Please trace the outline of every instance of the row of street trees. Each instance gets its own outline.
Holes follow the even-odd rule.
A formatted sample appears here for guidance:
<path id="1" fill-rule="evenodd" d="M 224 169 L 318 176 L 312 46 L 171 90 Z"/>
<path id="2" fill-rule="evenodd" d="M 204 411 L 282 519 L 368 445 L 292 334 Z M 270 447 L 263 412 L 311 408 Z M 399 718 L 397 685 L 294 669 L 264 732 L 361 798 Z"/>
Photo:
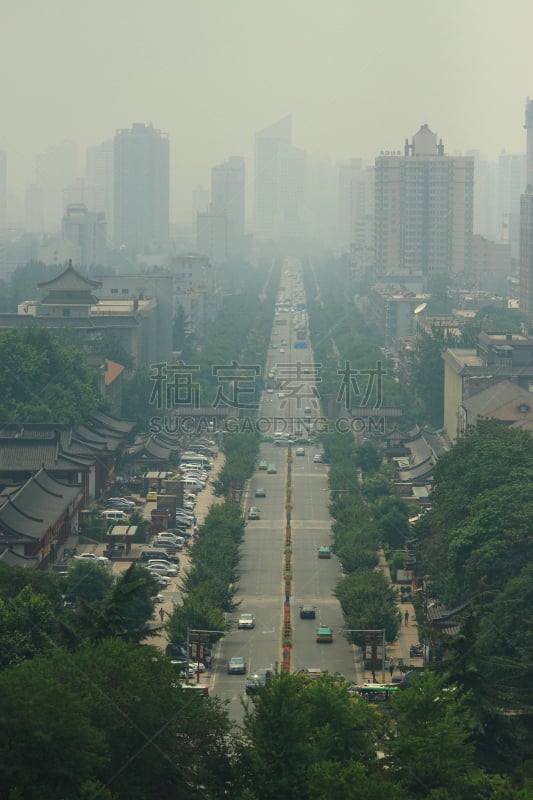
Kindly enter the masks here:
<path id="1" fill-rule="evenodd" d="M 441 667 L 450 673 L 469 692 L 479 759 L 490 769 L 510 770 L 533 759 L 530 731 L 533 724 L 533 671 L 531 655 L 533 643 L 533 616 L 530 603 L 533 584 L 533 547 L 531 533 L 533 502 L 530 487 L 533 470 L 533 439 L 528 431 L 508 428 L 497 421 L 481 421 L 438 460 L 434 473 L 433 508 L 416 526 L 421 561 L 420 574 L 431 574 L 431 583 L 427 589 L 426 603 L 440 601 L 450 607 L 465 606 L 456 616 L 462 625 L 459 635 L 449 637 L 430 627 L 425 634 L 443 659 Z"/>

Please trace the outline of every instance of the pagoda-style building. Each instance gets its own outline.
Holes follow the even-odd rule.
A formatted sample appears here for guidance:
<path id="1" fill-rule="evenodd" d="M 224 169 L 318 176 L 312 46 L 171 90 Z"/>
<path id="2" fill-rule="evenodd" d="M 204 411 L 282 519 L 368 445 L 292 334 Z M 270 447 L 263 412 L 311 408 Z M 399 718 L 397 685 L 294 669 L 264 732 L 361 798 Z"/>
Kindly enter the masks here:
<path id="1" fill-rule="evenodd" d="M 51 280 L 39 283 L 37 288 L 49 292 L 40 303 L 41 313 L 49 317 L 60 318 L 73 317 L 88 319 L 90 308 L 98 303 L 98 298 L 91 292 L 101 286 L 101 282 L 89 279 L 84 277 L 74 269 L 71 260 L 66 270 Z"/>

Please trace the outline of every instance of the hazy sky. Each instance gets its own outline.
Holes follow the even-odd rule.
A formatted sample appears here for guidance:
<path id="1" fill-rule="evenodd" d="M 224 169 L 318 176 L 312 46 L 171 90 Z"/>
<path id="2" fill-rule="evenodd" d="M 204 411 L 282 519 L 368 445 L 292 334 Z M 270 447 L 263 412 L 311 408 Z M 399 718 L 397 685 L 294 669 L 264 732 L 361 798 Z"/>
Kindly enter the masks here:
<path id="1" fill-rule="evenodd" d="M 531 46 L 533 3 L 529 0 L 444 0 L 438 3 L 427 0 L 207 0 L 0 0 L 0 149 L 8 152 L 9 192 L 20 194 L 33 178 L 35 157 L 49 146 L 69 138 L 79 143 L 80 175 L 86 148 L 113 137 L 117 128 L 129 127 L 133 121 L 150 123 L 168 133 L 171 145 L 173 217 L 186 217 L 190 211 L 190 193 L 197 183 L 209 186 L 210 167 L 231 155 L 245 155 L 249 172 L 253 170 L 254 133 L 288 113 L 293 113 L 293 144 L 336 161 L 361 156 L 371 161 L 381 149 L 398 149 L 425 121 L 443 139 L 447 153 L 476 149 L 493 161 L 503 149 L 513 153 L 525 151 L 524 110 L 526 95 L 533 95 L 533 57 Z"/>

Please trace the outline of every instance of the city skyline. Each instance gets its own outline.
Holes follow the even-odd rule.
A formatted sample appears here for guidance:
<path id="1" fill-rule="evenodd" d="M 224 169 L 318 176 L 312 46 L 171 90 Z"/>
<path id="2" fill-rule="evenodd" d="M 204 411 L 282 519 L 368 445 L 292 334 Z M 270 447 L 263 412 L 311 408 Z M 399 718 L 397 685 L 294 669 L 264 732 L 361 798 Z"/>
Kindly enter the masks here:
<path id="1" fill-rule="evenodd" d="M 426 122 L 437 132 L 444 131 L 450 155 L 479 150 L 483 157 L 495 162 L 501 152 L 525 152 L 524 109 L 527 95 L 533 94 L 533 82 L 529 76 L 528 35 L 533 19 L 533 9 L 523 2 L 510 2 L 504 12 L 475 0 L 465 5 L 454 0 L 442 8 L 414 0 L 407 9 L 389 0 L 363 8 L 349 0 L 337 0 L 330 8 L 312 0 L 274 1 L 266 5 L 235 0 L 227 4 L 204 0 L 189 7 L 163 0 L 151 6 L 117 0 L 112 4 L 97 0 L 91 6 L 54 0 L 55 13 L 31 0 L 5 0 L 3 6 L 0 57 L 3 79 L 3 123 L 0 129 L 0 150 L 7 153 L 9 195 L 22 207 L 25 190 L 35 182 L 36 161 L 50 147 L 69 140 L 78 143 L 78 172 L 81 176 L 86 149 L 112 139 L 116 131 L 142 121 L 168 133 L 171 149 L 171 220 L 190 220 L 191 193 L 197 185 L 209 187 L 211 168 L 235 154 L 246 158 L 248 182 L 247 195 L 251 202 L 255 133 L 292 113 L 294 147 L 340 164 L 360 157 L 370 164 L 381 151 L 401 149 L 405 133 Z"/>

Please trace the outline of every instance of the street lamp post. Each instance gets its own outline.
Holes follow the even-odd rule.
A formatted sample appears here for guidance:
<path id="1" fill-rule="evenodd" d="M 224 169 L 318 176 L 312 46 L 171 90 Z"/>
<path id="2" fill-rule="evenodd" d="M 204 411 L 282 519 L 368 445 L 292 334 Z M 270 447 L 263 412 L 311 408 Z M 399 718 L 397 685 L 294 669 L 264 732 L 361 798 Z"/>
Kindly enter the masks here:
<path id="1" fill-rule="evenodd" d="M 194 629 L 187 628 L 187 675 L 188 677 L 190 662 L 190 640 L 191 634 L 195 635 L 202 634 L 220 634 L 222 635 L 226 632 L 218 630 L 214 630 Z M 199 683 L 200 679 L 200 673 L 199 669 L 200 659 L 200 652 L 199 647 L 197 651 L 198 656 L 197 660 L 196 677 L 196 682 Z"/>
<path id="2" fill-rule="evenodd" d="M 343 629 L 343 632 L 348 633 L 360 633 L 371 634 L 375 636 L 380 633 L 382 637 L 382 657 L 381 661 L 382 669 L 382 683 L 385 684 L 385 628 L 381 629 Z M 375 663 L 373 658 L 372 671 L 374 681 L 376 681 L 375 670 Z"/>

